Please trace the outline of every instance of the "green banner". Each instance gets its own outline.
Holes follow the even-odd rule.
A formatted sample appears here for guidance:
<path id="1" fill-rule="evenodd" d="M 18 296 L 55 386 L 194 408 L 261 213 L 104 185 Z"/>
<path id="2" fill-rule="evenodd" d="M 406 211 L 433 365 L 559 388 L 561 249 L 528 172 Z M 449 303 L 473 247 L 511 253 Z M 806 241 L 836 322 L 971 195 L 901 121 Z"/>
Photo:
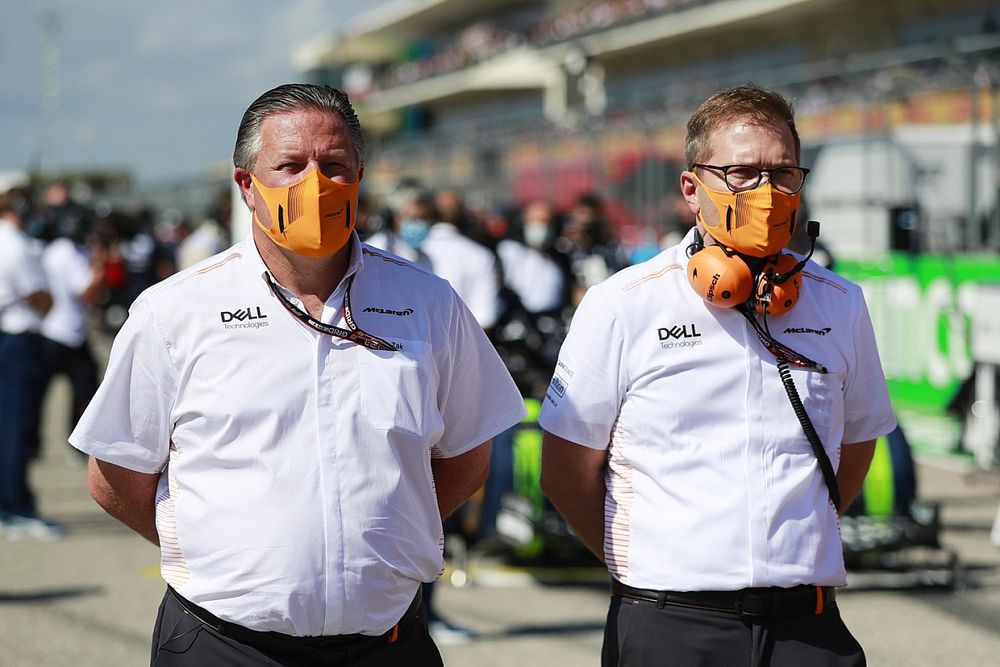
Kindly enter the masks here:
<path id="1" fill-rule="evenodd" d="M 977 294 L 980 284 L 1000 284 L 1000 257 L 918 255 L 895 253 L 875 260 L 857 261 L 838 261 L 836 268 L 840 274 L 862 286 L 872 318 L 884 370 L 892 399 L 908 436 L 918 448 L 953 452 L 958 446 L 958 424 L 945 411 L 961 385 L 971 374 L 974 363 L 971 348 L 972 323 L 978 303 Z"/>

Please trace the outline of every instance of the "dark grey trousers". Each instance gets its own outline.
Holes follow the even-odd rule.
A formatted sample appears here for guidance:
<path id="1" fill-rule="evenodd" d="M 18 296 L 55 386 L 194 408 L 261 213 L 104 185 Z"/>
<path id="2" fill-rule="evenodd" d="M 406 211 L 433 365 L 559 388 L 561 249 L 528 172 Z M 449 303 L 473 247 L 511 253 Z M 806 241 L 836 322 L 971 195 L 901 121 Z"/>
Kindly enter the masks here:
<path id="1" fill-rule="evenodd" d="M 395 641 L 390 643 L 385 637 L 374 637 L 357 642 L 343 642 L 335 638 L 301 638 L 278 636 L 273 633 L 255 633 L 261 637 L 241 633 L 235 637 L 217 631 L 219 620 L 201 609 L 198 618 L 183 606 L 168 589 L 160 606 L 152 639 L 151 665 L 155 667 L 232 667 L 318 666 L 385 667 L 443 667 L 442 658 L 428 631 L 426 613 L 421 604 L 419 613 L 407 623 L 401 623 Z"/>
<path id="2" fill-rule="evenodd" d="M 660 608 L 653 602 L 638 601 L 613 595 L 606 624 L 602 654 L 602 667 L 636 667 L 667 666 L 692 667 L 863 667 L 866 663 L 862 648 L 843 623 L 835 602 L 818 615 L 785 615 L 750 621 L 734 613 L 685 608 L 667 605 Z"/>

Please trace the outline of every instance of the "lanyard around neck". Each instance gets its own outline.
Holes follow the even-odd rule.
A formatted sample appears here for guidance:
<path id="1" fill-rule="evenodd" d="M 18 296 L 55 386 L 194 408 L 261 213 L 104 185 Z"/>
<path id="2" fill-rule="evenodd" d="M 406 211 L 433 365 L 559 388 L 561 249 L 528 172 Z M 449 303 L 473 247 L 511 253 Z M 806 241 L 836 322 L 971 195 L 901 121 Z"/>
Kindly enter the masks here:
<path id="1" fill-rule="evenodd" d="M 337 337 L 373 350 L 390 351 L 396 351 L 396 347 L 383 339 L 362 330 L 357 326 L 352 314 L 350 297 L 354 274 L 349 277 L 346 287 L 343 304 L 344 318 L 347 325 L 347 329 L 319 321 L 297 306 L 283 294 L 279 286 L 267 272 L 265 277 L 272 292 L 287 310 L 303 323 L 318 332 Z"/>

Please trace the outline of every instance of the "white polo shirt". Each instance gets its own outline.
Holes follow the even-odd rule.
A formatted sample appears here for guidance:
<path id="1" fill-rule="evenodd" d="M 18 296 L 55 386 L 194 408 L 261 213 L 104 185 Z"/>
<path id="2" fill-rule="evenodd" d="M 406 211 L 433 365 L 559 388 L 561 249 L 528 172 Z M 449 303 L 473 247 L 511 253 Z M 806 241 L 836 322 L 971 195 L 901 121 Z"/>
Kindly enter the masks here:
<path id="1" fill-rule="evenodd" d="M 421 249 L 415 249 L 400 239 L 398 235 L 394 232 L 382 230 L 371 235 L 365 242 L 374 248 L 383 250 L 407 260 L 428 271 L 434 272 L 430 259 Z"/>
<path id="2" fill-rule="evenodd" d="M 497 254 L 502 263 L 505 283 L 516 293 L 527 311 L 533 313 L 549 311 L 562 305 L 564 290 L 564 276 L 557 263 L 538 250 L 527 245 L 510 239 L 501 240 L 497 247 Z"/>
<path id="3" fill-rule="evenodd" d="M 604 552 L 610 573 L 628 586 L 661 590 L 736 590 L 753 586 L 846 585 L 838 519 L 817 462 L 779 379 L 775 358 L 762 345 L 752 327 L 737 310 L 710 307 L 692 289 L 685 276 L 691 232 L 684 241 L 643 264 L 627 268 L 587 292 L 574 317 L 538 421 L 543 429 L 567 440 L 596 449 L 608 449 Z M 801 297 L 790 313 L 767 320 L 775 339 L 828 367 L 827 374 L 791 367 L 796 387 L 835 468 L 839 465 L 841 444 L 864 442 L 891 431 L 895 423 L 868 313 L 860 287 L 811 262 L 804 271 Z"/>
<path id="4" fill-rule="evenodd" d="M 491 251 L 461 234 L 457 227 L 449 223 L 439 222 L 432 226 L 427 238 L 420 248 L 430 259 L 433 272 L 448 281 L 466 304 L 484 329 L 492 328 L 499 316 L 499 277 L 496 258 Z"/>
<path id="5" fill-rule="evenodd" d="M 518 422 L 526 410 L 512 380 L 474 318 L 444 281 L 402 260 L 365 246 L 352 234 L 352 259 L 345 278 L 326 303 L 322 321 L 344 327 L 342 305 L 348 276 L 356 276 L 351 290 L 352 312 L 359 328 L 400 346 L 397 352 L 373 351 L 308 328 L 284 308 L 265 283 L 266 269 L 251 238 L 152 287 L 139 296 L 114 344 L 105 380 L 69 440 L 74 446 L 102 460 L 149 474 L 163 470 L 155 506 L 163 578 L 185 597 L 222 618 L 253 629 L 297 635 L 378 634 L 388 630 L 402 615 L 422 581 L 433 581 L 443 569 L 442 530 L 433 483 L 430 458 L 459 456 Z"/>
<path id="6" fill-rule="evenodd" d="M 0 333 L 17 334 L 28 332 L 37 332 L 41 322 L 39 315 L 24 302 L 24 298 L 34 293 L 48 289 L 40 259 L 40 250 L 25 233 L 8 221 L 0 218 Z"/>
<path id="7" fill-rule="evenodd" d="M 53 301 L 52 306 L 41 322 L 40 332 L 48 339 L 73 348 L 81 346 L 87 340 L 87 307 L 81 297 L 94 278 L 88 251 L 66 238 L 59 238 L 48 244 L 42 254 L 42 263 Z"/>

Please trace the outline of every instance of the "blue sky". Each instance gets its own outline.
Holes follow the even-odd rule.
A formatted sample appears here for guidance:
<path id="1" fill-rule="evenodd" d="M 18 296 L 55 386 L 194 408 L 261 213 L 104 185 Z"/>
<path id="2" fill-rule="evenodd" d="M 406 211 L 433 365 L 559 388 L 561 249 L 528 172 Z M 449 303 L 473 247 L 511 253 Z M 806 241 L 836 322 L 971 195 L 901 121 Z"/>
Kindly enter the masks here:
<path id="1" fill-rule="evenodd" d="M 322 34 L 337 34 L 356 14 L 385 0 L 249 0 L 171 0 L 163 3 L 140 0 L 0 0 L 0 171 L 25 169 L 38 164 L 56 168 L 110 167 L 131 169 L 142 183 L 192 177 L 229 158 L 241 114 L 254 98 L 274 85 L 301 79 L 291 59 L 295 47 Z M 43 14 L 57 15 L 60 64 L 55 76 L 44 76 Z M 58 81 L 57 113 L 45 115 L 43 99 L 44 81 Z"/>

